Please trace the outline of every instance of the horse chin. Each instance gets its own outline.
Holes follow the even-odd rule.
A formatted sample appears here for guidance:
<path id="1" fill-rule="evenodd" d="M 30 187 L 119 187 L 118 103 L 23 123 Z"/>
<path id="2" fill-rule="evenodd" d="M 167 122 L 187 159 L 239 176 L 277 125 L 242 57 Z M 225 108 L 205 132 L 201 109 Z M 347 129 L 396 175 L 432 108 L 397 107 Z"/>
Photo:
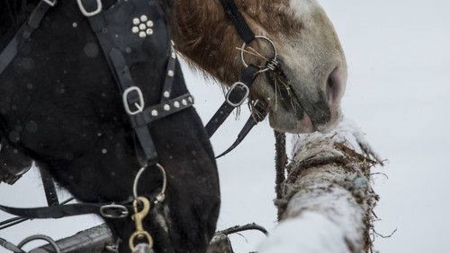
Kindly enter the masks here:
<path id="1" fill-rule="evenodd" d="M 297 133 L 310 133 L 315 131 L 315 128 L 312 122 L 310 117 L 305 113 L 303 118 L 299 120 L 294 113 L 292 113 L 280 108 L 281 109 L 273 110 L 269 114 L 269 122 L 271 127 L 276 130 L 280 132 Z"/>

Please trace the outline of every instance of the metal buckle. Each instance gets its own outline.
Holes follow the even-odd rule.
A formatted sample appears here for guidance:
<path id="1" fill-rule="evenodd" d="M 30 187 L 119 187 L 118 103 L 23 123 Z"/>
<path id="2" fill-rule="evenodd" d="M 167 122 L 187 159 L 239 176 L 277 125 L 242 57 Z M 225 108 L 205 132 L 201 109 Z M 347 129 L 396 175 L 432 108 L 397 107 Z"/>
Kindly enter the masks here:
<path id="1" fill-rule="evenodd" d="M 123 94 L 123 102 L 126 112 L 130 115 L 135 115 L 141 113 L 144 109 L 145 104 L 142 92 L 140 88 L 136 86 L 133 86 L 126 89 Z M 137 92 L 139 100 L 139 101 L 134 104 L 135 105 L 137 109 L 134 111 L 131 110 L 128 102 L 128 98 L 129 94 L 133 91 Z"/>
<path id="2" fill-rule="evenodd" d="M 129 215 L 129 211 L 128 210 L 125 206 L 116 204 L 111 204 L 109 205 L 105 205 L 100 208 L 100 213 L 103 217 L 107 218 L 118 219 L 127 217 Z"/>
<path id="3" fill-rule="evenodd" d="M 95 16 L 96 15 L 102 11 L 102 4 L 101 0 L 96 0 L 97 2 L 97 9 L 93 11 L 90 12 L 86 10 L 82 2 L 82 0 L 77 0 L 80 10 L 84 16 L 89 17 Z M 94 0 L 89 0 L 92 1 Z"/>
<path id="4" fill-rule="evenodd" d="M 53 7 L 57 4 L 57 0 L 44 0 L 42 1 L 46 3 L 50 6 Z"/>
<path id="5" fill-rule="evenodd" d="M 269 63 L 277 63 L 278 54 L 277 50 L 273 41 L 268 38 L 269 37 L 258 35 L 260 36 L 255 36 L 255 39 L 260 39 L 265 41 L 269 43 L 272 48 L 274 55 L 272 59 L 268 60 Z M 248 66 L 247 62 L 245 60 L 244 54 L 245 48 L 247 45 L 248 44 L 244 42 L 240 50 L 241 58 L 241 60 L 244 66 L 247 68 Z M 259 73 L 267 72 L 265 71 L 271 70 L 272 65 L 269 64 L 264 68 L 259 71 Z"/>
<path id="6" fill-rule="evenodd" d="M 235 82 L 231 87 L 226 96 L 226 99 L 227 103 L 234 107 L 237 107 L 243 104 L 248 96 L 249 96 L 250 91 L 248 86 L 242 82 Z M 236 103 L 232 102 L 230 99 L 230 94 L 238 88 L 242 88 L 245 92 L 245 93 L 241 100 Z"/>

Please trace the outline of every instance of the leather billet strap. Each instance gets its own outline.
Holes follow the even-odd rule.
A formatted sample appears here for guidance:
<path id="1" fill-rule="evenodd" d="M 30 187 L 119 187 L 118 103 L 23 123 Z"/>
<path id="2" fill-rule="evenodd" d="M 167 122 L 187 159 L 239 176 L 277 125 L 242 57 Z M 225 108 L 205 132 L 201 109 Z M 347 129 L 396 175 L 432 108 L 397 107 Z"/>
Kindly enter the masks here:
<path id="1" fill-rule="evenodd" d="M 39 27 L 41 22 L 45 16 L 48 11 L 56 4 L 56 0 L 52 1 L 48 0 L 41 0 L 31 14 L 27 22 L 24 23 L 19 30 L 1 53 L 0 56 L 0 74 L 2 74 L 16 56 L 19 51 L 30 37 L 33 32 Z"/>
<path id="2" fill-rule="evenodd" d="M 242 75 L 241 75 L 239 83 L 243 84 L 248 88 L 242 89 L 244 87 L 237 86 L 233 86 L 234 88 L 229 90 L 227 95 L 227 99 L 218 110 L 207 124 L 205 127 L 209 137 L 211 137 L 223 123 L 232 112 L 233 110 L 237 108 L 240 104 L 239 103 L 246 99 L 248 92 L 252 86 L 257 75 L 260 69 L 250 64 L 249 67 L 245 69 Z M 239 104 L 238 106 L 232 105 L 234 104 Z"/>
<path id="3" fill-rule="evenodd" d="M 220 157 L 224 156 L 236 148 L 245 138 L 253 128 L 255 126 L 260 122 L 264 120 L 268 113 L 266 107 L 266 103 L 259 100 L 254 104 L 254 110 L 253 108 L 252 114 L 248 119 L 244 126 L 239 133 L 237 138 L 233 144 L 226 150 L 216 157 L 216 159 L 220 158 Z"/>
<path id="4" fill-rule="evenodd" d="M 243 16 L 236 5 L 234 0 L 219 0 L 225 11 L 230 18 L 237 31 L 244 42 L 248 44 L 251 42 L 255 39 L 255 35 L 254 34 L 248 25 Z"/>

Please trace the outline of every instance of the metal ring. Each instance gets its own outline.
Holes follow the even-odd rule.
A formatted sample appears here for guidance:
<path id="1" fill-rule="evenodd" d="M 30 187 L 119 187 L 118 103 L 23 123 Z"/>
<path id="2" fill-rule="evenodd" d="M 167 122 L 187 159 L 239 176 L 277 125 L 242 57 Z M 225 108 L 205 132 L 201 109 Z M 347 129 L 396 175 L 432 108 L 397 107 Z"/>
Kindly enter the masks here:
<path id="1" fill-rule="evenodd" d="M 86 10 L 82 2 L 82 0 L 77 0 L 80 10 L 84 16 L 89 17 L 95 16 L 96 15 L 101 12 L 103 7 L 102 6 L 102 2 L 101 0 L 97 0 L 97 9 L 93 11 L 90 12 Z M 92 1 L 94 0 L 89 0 Z"/>
<path id="2" fill-rule="evenodd" d="M 254 37 L 256 38 L 254 39 L 259 39 L 267 41 L 271 46 L 273 50 L 274 54 L 273 58 L 268 62 L 276 62 L 278 55 L 278 54 L 277 50 L 273 41 L 267 37 L 265 36 L 259 35 Z M 240 51 L 241 55 L 241 60 L 244 66 L 247 68 L 248 66 L 247 62 L 245 60 L 244 54 L 245 48 L 247 45 L 248 44 L 244 42 L 242 46 Z M 260 70 L 259 73 L 262 73 L 267 71 L 270 70 L 270 67 L 266 67 L 266 68 Z"/>
<path id="3" fill-rule="evenodd" d="M 43 240 L 48 242 L 56 251 L 56 253 L 61 253 L 61 251 L 57 244 L 53 239 L 48 236 L 42 235 L 35 235 L 28 237 L 23 240 L 17 245 L 20 249 L 26 244 L 32 241 L 37 240 Z"/>
<path id="4" fill-rule="evenodd" d="M 129 211 L 128 210 L 125 206 L 116 204 L 108 204 L 110 205 L 105 205 L 100 207 L 100 213 L 103 217 L 107 218 L 116 219 L 124 218 L 128 216 L 129 215 Z M 116 216 L 108 212 L 111 210 L 115 210 L 119 212 L 120 212 L 120 214 Z"/>
<path id="5" fill-rule="evenodd" d="M 129 246 L 132 252 L 133 251 L 136 245 L 134 245 L 134 241 L 136 238 L 140 238 L 144 237 L 147 239 L 148 245 L 150 249 L 153 248 L 153 239 L 149 233 L 145 231 L 137 231 L 139 232 L 134 232 L 131 236 L 129 240 Z"/>
<path id="6" fill-rule="evenodd" d="M 163 202 L 165 198 L 165 194 L 167 186 L 167 175 L 165 170 L 163 166 L 158 163 L 156 165 L 159 169 L 162 175 L 163 179 L 163 183 L 162 188 L 160 194 L 159 192 L 156 198 L 158 200 L 156 201 Z M 139 181 L 143 173 L 144 173 L 148 166 L 146 165 L 139 170 L 134 180 L 133 187 L 133 195 L 136 200 L 139 196 L 137 190 Z"/>

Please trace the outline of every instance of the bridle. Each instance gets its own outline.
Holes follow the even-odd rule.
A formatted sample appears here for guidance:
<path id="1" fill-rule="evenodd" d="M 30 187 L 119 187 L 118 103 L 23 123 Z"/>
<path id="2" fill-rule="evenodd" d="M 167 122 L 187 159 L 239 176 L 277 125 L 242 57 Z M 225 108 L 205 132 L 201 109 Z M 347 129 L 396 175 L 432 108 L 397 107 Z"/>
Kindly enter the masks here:
<path id="1" fill-rule="evenodd" d="M 144 38 L 153 34 L 153 22 L 149 13 L 152 1 L 136 0 L 118 1 L 115 7 L 104 11 L 101 0 L 77 0 L 81 12 L 88 20 L 91 28 L 96 36 L 115 81 L 122 96 L 122 102 L 136 136 L 137 141 L 144 156 L 144 161 L 141 168 L 136 176 L 133 189 L 133 197 L 120 203 L 83 203 L 62 205 L 53 199 L 47 202 L 55 204 L 48 207 L 34 208 L 15 208 L 0 205 L 0 209 L 13 215 L 29 219 L 40 218 L 58 218 L 76 215 L 89 214 L 96 214 L 108 219 L 119 219 L 133 216 L 136 225 L 136 229 L 129 241 L 131 251 L 136 247 L 135 239 L 143 237 L 151 250 L 154 239 L 143 229 L 142 221 L 149 214 L 150 204 L 159 205 L 164 202 L 167 179 L 164 167 L 158 163 L 158 155 L 148 127 L 151 123 L 191 107 L 194 102 L 193 97 L 188 93 L 175 98 L 171 96 L 177 58 L 176 53 L 171 44 L 160 103 L 155 105 L 147 106 L 144 99 L 142 85 L 135 83 L 130 73 L 130 66 L 136 63 L 150 60 L 142 48 Z M 5 48 L 0 54 L 0 75 L 7 68 L 34 31 L 38 28 L 49 10 L 57 5 L 57 0 L 41 0 L 28 19 L 21 27 Z M 141 195 L 137 193 L 137 185 L 142 174 L 147 168 L 153 166 L 160 170 L 163 183 L 160 191 L 151 195 Z M 130 17 L 129 22 L 105 22 L 109 20 L 118 20 L 124 16 Z M 115 36 L 122 36 L 128 38 L 125 40 L 114 40 Z M 8 226 L 3 221 L 0 226 Z"/>
<path id="2" fill-rule="evenodd" d="M 245 68 L 240 77 L 240 79 L 231 86 L 226 95 L 226 100 L 212 117 L 205 127 L 210 137 L 213 135 L 235 109 L 243 104 L 250 94 L 250 90 L 255 80 L 258 75 L 270 71 L 274 71 L 278 66 L 278 51 L 273 41 L 268 37 L 261 35 L 255 35 L 239 10 L 234 0 L 219 0 L 225 12 L 230 19 L 236 30 L 243 42 L 240 51 L 241 61 Z M 260 100 L 255 100 L 253 104 L 252 114 L 240 132 L 235 142 L 225 151 L 216 158 L 223 156 L 230 152 L 241 143 L 254 126 L 263 120 L 267 115 L 267 107 L 266 103 Z M 264 40 L 271 48 L 273 53 L 265 64 L 265 66 L 259 67 L 247 63 L 244 52 L 247 45 L 256 40 Z"/>

